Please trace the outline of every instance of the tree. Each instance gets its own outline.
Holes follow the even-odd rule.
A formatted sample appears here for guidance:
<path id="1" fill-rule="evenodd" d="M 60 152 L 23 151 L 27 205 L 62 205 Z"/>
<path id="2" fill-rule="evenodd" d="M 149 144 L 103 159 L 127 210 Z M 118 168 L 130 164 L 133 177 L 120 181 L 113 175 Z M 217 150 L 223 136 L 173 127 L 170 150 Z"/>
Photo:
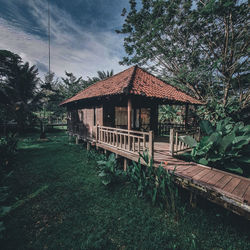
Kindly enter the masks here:
<path id="1" fill-rule="evenodd" d="M 1 97 L 0 102 L 4 115 L 4 122 L 14 120 L 18 123 L 19 130 L 23 130 L 26 126 L 32 123 L 34 119 L 33 111 L 37 109 L 38 105 L 40 102 L 42 95 L 39 88 L 40 82 L 39 83 L 38 71 L 35 65 L 30 67 L 29 62 L 23 63 L 21 57 L 9 51 L 1 50 L 0 53 L 0 95 Z"/>
<path id="2" fill-rule="evenodd" d="M 205 100 L 217 99 L 222 100 L 224 107 L 232 95 L 235 95 L 242 106 L 245 106 L 250 94 L 246 79 L 249 76 L 247 64 L 249 60 L 249 53 L 248 48 L 249 42 L 248 31 L 249 9 L 247 1 L 242 1 L 228 0 L 224 1 L 206 0 L 170 0 L 166 1 L 160 0 L 143 0 L 140 10 L 136 5 L 136 0 L 130 0 L 130 9 L 128 13 L 125 8 L 122 14 L 126 17 L 122 29 L 116 31 L 127 36 L 124 39 L 124 47 L 127 54 L 120 63 L 129 65 L 136 64 L 146 66 L 155 73 L 159 74 L 162 78 L 192 94 L 197 98 Z"/>
<path id="3" fill-rule="evenodd" d="M 114 72 L 113 69 L 110 71 L 107 70 L 107 72 L 103 71 L 97 71 L 97 75 L 98 75 L 97 77 L 93 77 L 93 78 L 88 77 L 88 81 L 87 85 L 90 85 L 98 81 L 103 80 L 112 76 L 113 76 Z"/>
<path id="4" fill-rule="evenodd" d="M 66 77 L 64 79 L 62 76 L 62 83 L 59 88 L 61 90 L 61 94 L 63 94 L 65 98 L 69 98 L 73 96 L 84 89 L 85 87 L 85 81 L 81 79 L 83 78 L 81 77 L 77 78 L 72 74 L 74 73 L 69 73 L 65 71 L 65 73 Z"/>

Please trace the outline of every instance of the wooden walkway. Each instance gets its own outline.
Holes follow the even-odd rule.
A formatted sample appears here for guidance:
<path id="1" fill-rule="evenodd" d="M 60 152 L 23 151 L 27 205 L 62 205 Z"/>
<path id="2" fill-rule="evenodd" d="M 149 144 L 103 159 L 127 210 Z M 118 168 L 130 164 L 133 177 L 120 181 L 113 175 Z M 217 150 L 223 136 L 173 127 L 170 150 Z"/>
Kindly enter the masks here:
<path id="1" fill-rule="evenodd" d="M 194 193 L 202 196 L 209 200 L 222 206 L 236 213 L 245 217 L 250 221 L 250 179 L 222 171 L 202 165 L 192 162 L 186 162 L 178 159 L 171 156 L 169 149 L 169 143 L 162 141 L 154 141 L 154 165 L 158 167 L 160 163 L 165 168 L 171 171 L 175 170 L 174 174 L 176 182 L 184 188 L 189 190 Z M 106 144 L 101 143 L 97 143 L 96 146 L 115 153 L 126 158 L 136 161 L 138 160 L 138 154 L 135 154 L 121 150 Z"/>
<path id="2" fill-rule="evenodd" d="M 154 142 L 154 153 L 155 165 L 159 165 L 161 162 L 163 167 L 169 170 L 175 170 L 174 174 L 177 178 L 177 182 L 183 187 L 201 195 L 211 201 L 224 206 L 226 208 L 236 213 L 244 216 L 248 219 L 250 219 L 250 179 L 209 167 L 192 162 L 186 162 L 172 157 L 168 148 L 169 144 L 162 142 Z"/>

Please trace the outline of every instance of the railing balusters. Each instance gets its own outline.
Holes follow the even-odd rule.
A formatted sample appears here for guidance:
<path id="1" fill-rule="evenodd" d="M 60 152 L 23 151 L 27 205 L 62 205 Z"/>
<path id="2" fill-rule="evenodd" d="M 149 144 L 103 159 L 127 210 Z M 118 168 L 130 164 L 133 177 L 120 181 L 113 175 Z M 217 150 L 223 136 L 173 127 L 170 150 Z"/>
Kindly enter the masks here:
<path id="1" fill-rule="evenodd" d="M 143 151 L 148 150 L 149 154 L 152 159 L 153 155 L 153 133 L 152 131 L 148 132 L 136 131 L 121 129 L 113 128 L 102 126 L 97 125 L 96 130 L 96 139 L 98 143 L 103 143 L 108 144 L 117 148 L 118 149 L 130 152 L 139 153 Z"/>

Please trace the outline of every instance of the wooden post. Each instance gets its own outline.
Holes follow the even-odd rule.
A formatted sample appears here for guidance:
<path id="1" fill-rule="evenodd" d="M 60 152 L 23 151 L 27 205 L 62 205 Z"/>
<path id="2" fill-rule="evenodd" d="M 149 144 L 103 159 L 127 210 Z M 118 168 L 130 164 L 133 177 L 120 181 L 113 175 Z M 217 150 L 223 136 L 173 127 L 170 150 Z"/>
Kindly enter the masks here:
<path id="1" fill-rule="evenodd" d="M 187 129 L 188 125 L 188 110 L 189 106 L 187 103 L 185 106 L 185 129 Z"/>
<path id="2" fill-rule="evenodd" d="M 172 127 L 170 130 L 170 143 L 169 148 L 170 146 L 169 150 L 170 148 L 170 153 L 173 157 L 174 153 L 174 130 Z"/>
<path id="3" fill-rule="evenodd" d="M 196 208 L 197 204 L 197 195 L 195 193 L 191 192 L 190 195 L 190 204 L 192 208 Z"/>
<path id="4" fill-rule="evenodd" d="M 127 169 L 127 158 L 124 158 L 124 171 L 128 170 Z"/>
<path id="5" fill-rule="evenodd" d="M 154 140 L 153 135 L 154 137 L 153 131 L 149 131 L 149 157 L 150 161 L 152 160 L 153 162 L 154 158 L 154 143 L 153 138 Z"/>
<path id="6" fill-rule="evenodd" d="M 130 152 L 131 146 L 131 141 L 130 134 L 129 130 L 131 130 L 131 118 L 132 104 L 131 97 L 128 97 L 128 108 L 127 106 L 128 114 L 128 149 Z M 124 142 L 125 144 L 125 141 Z"/>
<path id="7" fill-rule="evenodd" d="M 98 151 L 98 146 L 97 145 L 99 138 L 99 127 L 100 126 L 96 125 L 96 148 Z"/>
<path id="8" fill-rule="evenodd" d="M 90 143 L 91 142 L 87 141 L 87 151 L 91 150 L 90 149 Z"/>
<path id="9" fill-rule="evenodd" d="M 145 151 L 146 147 L 146 134 L 143 134 L 143 151 Z"/>
<path id="10" fill-rule="evenodd" d="M 128 97 L 128 105 L 127 109 L 128 113 L 128 130 L 131 130 L 131 116 L 132 104 L 131 97 Z"/>
<path id="11" fill-rule="evenodd" d="M 99 125 L 96 125 L 96 136 L 95 134 L 96 138 L 96 144 L 98 142 L 99 138 Z"/>
<path id="12" fill-rule="evenodd" d="M 153 130 L 156 135 L 158 134 L 158 105 L 157 103 L 153 103 L 151 106 L 150 111 L 150 130 Z"/>
<path id="13" fill-rule="evenodd" d="M 78 146 L 79 142 L 79 139 L 77 135 L 75 139 L 76 139 L 76 143 Z"/>

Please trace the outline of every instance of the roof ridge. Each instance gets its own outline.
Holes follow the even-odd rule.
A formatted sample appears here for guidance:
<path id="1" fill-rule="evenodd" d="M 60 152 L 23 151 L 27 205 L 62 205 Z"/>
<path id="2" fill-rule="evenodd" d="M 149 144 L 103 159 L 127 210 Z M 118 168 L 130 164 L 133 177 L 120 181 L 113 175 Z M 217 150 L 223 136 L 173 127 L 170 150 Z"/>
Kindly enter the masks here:
<path id="1" fill-rule="evenodd" d="M 133 66 L 132 66 L 116 74 L 106 78 L 98 81 L 81 90 L 75 94 L 71 97 L 65 100 L 58 105 L 62 105 L 63 104 L 72 98 L 76 96 L 89 88 L 96 85 L 97 83 L 107 81 L 105 80 L 110 79 L 130 69 L 134 67 L 136 68 L 137 67 L 139 66 L 135 65 Z M 132 74 L 133 76 L 133 74 L 135 70 L 135 68 L 133 72 Z M 128 86 L 130 83 L 129 81 L 129 83 Z M 132 76 L 131 77 L 132 79 Z"/>
<path id="2" fill-rule="evenodd" d="M 134 67 L 133 71 L 131 75 L 131 77 L 128 83 L 127 87 L 126 87 L 123 89 L 123 93 L 128 93 L 126 94 L 130 93 L 131 87 L 132 89 L 134 79 L 136 74 L 136 71 L 138 67 L 137 65 L 132 66 Z"/>

